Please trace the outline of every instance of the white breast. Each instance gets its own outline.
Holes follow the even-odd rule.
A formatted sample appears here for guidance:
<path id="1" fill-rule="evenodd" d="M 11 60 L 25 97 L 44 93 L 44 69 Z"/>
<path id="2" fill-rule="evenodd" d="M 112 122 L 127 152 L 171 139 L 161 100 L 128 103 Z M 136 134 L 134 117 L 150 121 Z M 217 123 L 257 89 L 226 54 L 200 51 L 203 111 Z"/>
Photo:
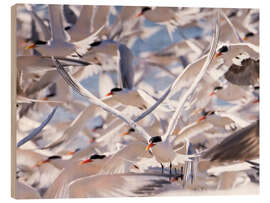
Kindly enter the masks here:
<path id="1" fill-rule="evenodd" d="M 152 151 L 156 159 L 159 163 L 168 163 L 173 161 L 176 155 L 177 154 L 173 151 L 172 146 L 165 142 L 163 142 L 156 144 L 153 148 L 152 146 Z"/>

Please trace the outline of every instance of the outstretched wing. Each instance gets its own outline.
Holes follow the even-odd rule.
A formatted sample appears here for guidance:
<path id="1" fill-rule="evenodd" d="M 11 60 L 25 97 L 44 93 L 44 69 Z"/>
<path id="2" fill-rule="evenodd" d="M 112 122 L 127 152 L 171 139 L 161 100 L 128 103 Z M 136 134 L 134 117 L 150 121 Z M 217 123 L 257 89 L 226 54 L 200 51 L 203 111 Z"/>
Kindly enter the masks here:
<path id="1" fill-rule="evenodd" d="M 127 174 L 105 175 L 97 175 L 79 179 L 71 183 L 69 187 L 69 197 L 75 198 L 82 197 L 111 197 L 116 196 L 114 197 L 127 196 L 152 196 L 162 191 L 164 186 L 170 185 L 170 181 L 168 181 L 168 177 L 152 174 L 142 174 L 131 173 Z"/>
<path id="2" fill-rule="evenodd" d="M 218 161 L 222 162 L 227 161 L 243 161 L 258 158 L 259 154 L 259 121 L 256 121 L 258 122 L 252 124 L 245 128 L 239 130 L 223 140 L 221 143 L 215 146 L 203 154 L 203 158 L 208 158 L 212 161 Z"/>

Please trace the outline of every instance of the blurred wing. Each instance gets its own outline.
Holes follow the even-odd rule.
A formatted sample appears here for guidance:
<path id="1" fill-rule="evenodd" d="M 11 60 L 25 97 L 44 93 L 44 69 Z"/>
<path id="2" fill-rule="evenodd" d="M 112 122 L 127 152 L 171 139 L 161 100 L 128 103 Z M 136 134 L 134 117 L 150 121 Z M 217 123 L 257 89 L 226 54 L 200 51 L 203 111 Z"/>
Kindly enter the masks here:
<path id="1" fill-rule="evenodd" d="M 222 10 L 221 13 L 224 18 L 230 26 L 231 27 L 233 32 L 235 36 L 239 41 L 241 44 L 243 42 L 242 38 L 241 38 L 239 33 L 235 27 L 232 23 L 231 21 Z"/>
<path id="2" fill-rule="evenodd" d="M 259 60 L 255 60 L 250 58 L 242 61 L 241 66 L 240 66 L 233 64 L 231 66 L 228 71 L 224 74 L 225 78 L 230 82 L 236 85 L 255 85 L 259 77 Z"/>
<path id="3" fill-rule="evenodd" d="M 33 103 L 51 103 L 60 104 L 64 103 L 62 101 L 50 100 L 45 100 L 33 99 L 18 95 L 17 94 L 16 101 L 18 104 L 23 103 L 30 103 L 28 104 Z"/>
<path id="4" fill-rule="evenodd" d="M 122 44 L 118 44 L 119 58 L 119 73 L 118 78 L 119 82 L 119 86 L 122 88 L 132 89 L 133 85 L 133 79 L 134 75 L 133 66 L 133 55 L 130 49 L 124 45 Z"/>
<path id="5" fill-rule="evenodd" d="M 90 105 L 78 114 L 78 115 L 72 122 L 68 128 L 64 131 L 63 136 L 58 139 L 44 148 L 52 148 L 59 145 L 68 140 L 73 136 L 78 134 L 80 131 L 85 125 L 90 118 L 94 116 L 96 109 L 97 111 L 97 106 L 92 104 Z M 108 105 L 112 105 L 116 102 L 109 97 L 102 101 Z"/>
<path id="6" fill-rule="evenodd" d="M 165 92 L 156 102 L 155 104 L 150 107 L 144 112 L 139 116 L 137 117 L 136 121 L 138 121 L 142 119 L 150 113 L 162 103 L 169 95 L 173 95 L 174 94 L 176 89 L 180 89 L 177 87 L 182 85 L 180 84 L 183 84 L 183 82 L 191 80 L 193 77 L 194 79 L 194 75 L 198 75 L 201 69 L 203 68 L 201 68 L 205 63 L 206 65 L 206 57 L 208 56 L 204 56 L 202 57 L 193 63 L 187 66 L 181 74 L 176 78 L 172 84 Z M 213 48 L 216 47 L 217 41 L 218 43 L 218 36 L 215 36 L 215 40 Z M 219 33 L 219 26 L 218 24 L 218 29 L 216 29 L 216 33 Z M 209 65 L 212 59 L 207 62 Z M 212 52 L 216 50 L 214 49 L 212 49 Z M 213 56 L 210 57 L 213 58 Z"/>
<path id="7" fill-rule="evenodd" d="M 48 5 L 49 11 L 50 22 L 51 30 L 52 37 L 54 41 L 66 41 L 68 40 L 68 36 L 64 31 L 64 30 L 62 22 L 63 22 L 62 16 L 62 12 L 61 7 L 60 5 Z"/>
<path id="8" fill-rule="evenodd" d="M 36 128 L 27 136 L 18 142 L 17 147 L 19 147 L 26 143 L 27 142 L 32 139 L 39 134 L 42 130 L 49 122 L 52 118 L 55 113 L 55 112 L 57 108 L 56 106 L 53 110 L 48 116 L 41 124 L 40 126 Z"/>
<path id="9" fill-rule="evenodd" d="M 177 136 L 176 134 L 176 139 L 174 141 L 174 146 L 176 146 L 182 142 L 183 142 L 183 140 L 187 138 L 188 139 L 193 139 L 191 138 L 199 134 L 212 128 L 213 126 L 212 124 L 206 121 L 207 122 L 203 122 L 203 121 L 199 123 L 196 122 L 186 126 L 182 129 L 181 130 L 178 134 Z"/>
<path id="10" fill-rule="evenodd" d="M 88 49 L 89 47 L 90 49 L 90 44 L 92 44 L 98 37 L 98 35 L 103 28 L 105 26 L 101 26 L 97 31 L 89 35 L 89 36 L 82 40 L 75 42 L 74 43 L 76 46 L 76 51 L 77 51 L 82 55 L 86 53 Z"/>
<path id="11" fill-rule="evenodd" d="M 174 130 L 181 113 L 183 107 L 186 101 L 189 97 L 194 91 L 198 85 L 204 74 L 206 73 L 207 69 L 212 61 L 214 57 L 216 50 L 219 38 L 219 21 L 220 16 L 219 14 L 219 10 L 217 10 L 217 17 L 214 34 L 211 44 L 211 47 L 209 53 L 205 62 L 203 66 L 200 71 L 196 77 L 194 81 L 183 97 L 182 96 L 179 102 L 179 105 L 172 118 L 170 121 L 168 128 L 164 136 L 166 140 L 167 140 L 170 134 L 172 134 L 173 130 Z"/>
<path id="12" fill-rule="evenodd" d="M 18 181 L 16 181 L 15 190 L 15 197 L 18 199 L 37 199 L 41 198 L 37 190 L 32 187 Z"/>
<path id="13" fill-rule="evenodd" d="M 73 198 L 84 197 L 111 197 L 116 196 L 114 197 L 127 196 L 153 196 L 154 194 L 158 194 L 158 192 L 162 191 L 163 187 L 170 184 L 168 177 L 155 175 L 156 174 L 135 174 L 130 173 L 130 174 L 105 175 L 97 175 L 79 179 L 71 183 L 69 187 L 69 196 Z"/>
<path id="14" fill-rule="evenodd" d="M 252 124 L 245 128 L 239 130 L 223 140 L 221 143 L 215 146 L 203 154 L 203 158 L 208 158 L 212 161 L 222 161 L 220 162 L 229 161 L 243 161 L 258 158 L 259 154 L 259 121 L 256 121 L 258 122 Z"/>
<path id="15" fill-rule="evenodd" d="M 101 28 L 103 29 L 104 26 L 107 25 L 110 12 L 110 8 L 112 7 L 108 6 L 99 6 L 96 8 L 95 15 L 93 21 L 93 31 L 99 30 Z"/>
<path id="16" fill-rule="evenodd" d="M 54 62 L 56 63 L 57 69 L 59 73 L 64 79 L 67 83 L 69 85 L 73 88 L 73 90 L 82 96 L 87 98 L 90 102 L 100 107 L 104 110 L 111 113 L 125 122 L 132 128 L 134 128 L 134 129 L 148 140 L 151 138 L 145 130 L 130 119 L 121 114 L 119 111 L 109 106 L 97 98 L 86 89 L 79 83 L 72 78 L 65 70 L 59 62 L 59 61 L 55 59 L 52 57 Z"/>
<path id="17" fill-rule="evenodd" d="M 51 39 L 51 33 L 49 28 L 45 25 L 43 20 L 37 15 L 35 11 L 34 11 L 31 9 L 33 8 L 29 9 L 29 11 L 31 15 L 40 28 L 42 32 L 41 32 L 44 36 L 44 40 L 47 41 Z"/>
<path id="18" fill-rule="evenodd" d="M 63 5 L 63 13 L 65 18 L 68 23 L 72 24 L 72 25 L 76 23 L 77 19 L 77 17 L 73 10 L 71 9 L 69 5 Z"/>
<path id="19" fill-rule="evenodd" d="M 55 65 L 52 61 L 50 57 L 44 56 L 17 56 L 17 67 L 23 71 L 28 72 L 47 71 L 51 70 L 55 70 Z M 83 61 L 69 58 L 57 57 L 56 58 L 63 64 L 64 68 L 66 66 L 86 66 L 90 65 L 90 63 Z"/>
<path id="20" fill-rule="evenodd" d="M 149 157 L 149 152 L 146 152 L 145 149 L 147 145 L 147 140 L 145 140 L 145 143 L 141 142 L 137 142 L 135 141 L 130 143 L 114 154 L 107 160 L 108 164 L 105 164 L 103 168 L 101 169 L 100 173 L 103 174 L 107 174 L 124 173 L 129 172 L 132 166 L 139 158 L 144 157 Z"/>

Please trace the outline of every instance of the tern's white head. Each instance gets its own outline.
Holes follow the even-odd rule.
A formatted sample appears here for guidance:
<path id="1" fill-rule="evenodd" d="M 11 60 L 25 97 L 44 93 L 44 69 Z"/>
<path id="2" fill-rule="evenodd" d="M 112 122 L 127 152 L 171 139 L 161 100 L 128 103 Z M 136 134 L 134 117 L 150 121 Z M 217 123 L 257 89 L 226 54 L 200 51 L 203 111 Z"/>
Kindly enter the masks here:
<path id="1" fill-rule="evenodd" d="M 162 140 L 161 136 L 153 136 L 155 137 L 151 137 L 149 140 L 148 144 L 146 148 L 146 152 L 147 151 L 151 150 L 149 149 L 153 147 L 158 143 L 163 141 Z"/>

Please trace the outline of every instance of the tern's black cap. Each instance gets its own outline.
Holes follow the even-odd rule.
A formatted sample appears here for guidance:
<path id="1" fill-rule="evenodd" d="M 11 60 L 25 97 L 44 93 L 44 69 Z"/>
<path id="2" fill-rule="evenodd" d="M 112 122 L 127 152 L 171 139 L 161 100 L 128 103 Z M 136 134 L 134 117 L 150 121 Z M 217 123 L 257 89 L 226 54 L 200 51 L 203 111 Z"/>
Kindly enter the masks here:
<path id="1" fill-rule="evenodd" d="M 224 45 L 217 51 L 221 53 L 228 52 L 229 48 L 228 50 L 228 46 Z"/>
<path id="2" fill-rule="evenodd" d="M 149 10 L 151 10 L 151 7 L 143 7 L 141 11 L 141 13 L 143 13 Z"/>
<path id="3" fill-rule="evenodd" d="M 48 157 L 48 160 L 61 159 L 62 157 L 57 155 L 53 155 L 53 156 Z"/>
<path id="4" fill-rule="evenodd" d="M 90 159 L 102 159 L 106 157 L 106 155 L 101 155 L 95 154 L 91 156 Z"/>
<path id="5" fill-rule="evenodd" d="M 63 29 L 65 30 L 66 30 L 66 31 L 71 29 L 71 26 L 67 26 Z"/>
<path id="6" fill-rule="evenodd" d="M 102 42 L 103 41 L 96 41 L 90 44 L 91 48 L 92 47 L 100 45 Z"/>
<path id="7" fill-rule="evenodd" d="M 163 141 L 162 140 L 161 136 L 156 136 L 151 138 L 150 137 L 149 142 L 156 143 Z"/>
<path id="8" fill-rule="evenodd" d="M 254 86 L 255 91 L 256 90 L 259 90 L 261 88 L 258 86 Z"/>
<path id="9" fill-rule="evenodd" d="M 214 111 L 207 111 L 203 110 L 202 113 L 203 116 L 207 116 L 212 115 L 216 112 Z"/>
<path id="10" fill-rule="evenodd" d="M 38 40 L 33 43 L 37 45 L 43 45 L 48 43 L 45 41 Z"/>
<path id="11" fill-rule="evenodd" d="M 128 131 L 128 133 L 133 132 L 135 132 L 135 129 L 134 128 L 130 128 Z"/>
<path id="12" fill-rule="evenodd" d="M 254 33 L 253 32 L 249 32 L 245 34 L 245 36 L 246 38 L 254 36 Z"/>
<path id="13" fill-rule="evenodd" d="M 111 92 L 117 92 L 122 91 L 122 88 L 120 88 L 116 87 L 116 88 L 111 89 Z"/>
<path id="14" fill-rule="evenodd" d="M 214 88 L 214 92 L 216 90 L 220 90 L 224 88 L 221 86 L 217 86 Z"/>

